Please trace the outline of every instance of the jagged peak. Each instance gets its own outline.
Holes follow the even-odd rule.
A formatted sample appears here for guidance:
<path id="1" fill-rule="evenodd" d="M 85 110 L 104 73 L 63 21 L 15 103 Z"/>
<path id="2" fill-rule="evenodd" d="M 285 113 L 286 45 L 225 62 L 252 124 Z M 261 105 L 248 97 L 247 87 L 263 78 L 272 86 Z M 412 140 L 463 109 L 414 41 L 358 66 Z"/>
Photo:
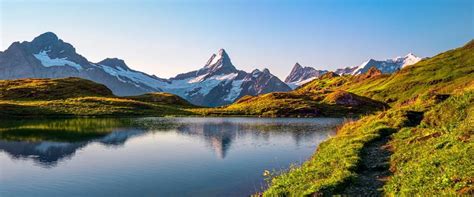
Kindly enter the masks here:
<path id="1" fill-rule="evenodd" d="M 52 32 L 46 32 L 42 34 L 41 34 L 33 39 L 33 42 L 37 42 L 54 41 L 58 41 L 59 39 L 57 35 Z"/>
<path id="2" fill-rule="evenodd" d="M 299 69 L 304 68 L 297 62 L 296 62 L 293 68 L 294 69 Z"/>
<path id="3" fill-rule="evenodd" d="M 256 73 L 260 73 L 261 71 L 259 69 L 255 69 L 250 73 L 252 74 Z"/>
<path id="4" fill-rule="evenodd" d="M 206 65 L 202 68 L 195 74 L 198 76 L 206 73 L 208 74 L 212 73 L 216 73 L 220 74 L 227 73 L 236 72 L 237 70 L 233 65 L 228 55 L 224 49 L 220 49 L 217 54 L 212 54 L 211 58 L 207 61 Z"/>
<path id="5" fill-rule="evenodd" d="M 74 46 L 58 38 L 58 36 L 52 32 L 46 32 L 36 37 L 30 42 L 23 42 L 20 44 L 27 46 L 32 53 L 38 53 L 44 51 L 45 51 L 49 54 L 53 54 L 53 56 L 63 56 L 65 55 L 70 57 L 75 56 L 80 56 L 80 55 L 76 53 Z M 83 59 L 80 61 L 86 62 L 85 58 L 81 56 L 80 59 Z"/>
<path id="6" fill-rule="evenodd" d="M 270 69 L 264 68 L 263 70 L 255 69 L 250 73 L 252 76 L 253 77 L 258 77 L 262 75 L 262 74 L 265 75 L 271 75 L 270 71 L 268 70 Z"/>
<path id="7" fill-rule="evenodd" d="M 99 62 L 98 63 L 98 64 L 113 67 L 120 67 L 125 69 L 129 69 L 127 65 L 124 60 L 117 58 L 107 58 Z"/>
<path id="8" fill-rule="evenodd" d="M 224 50 L 226 49 L 221 48 L 220 50 L 219 48 L 217 55 L 221 57 L 228 57 L 228 55 L 226 51 Z"/>
<path id="9" fill-rule="evenodd" d="M 292 69 L 293 70 L 291 70 L 289 75 L 291 75 L 299 71 L 300 70 L 304 69 L 303 68 L 298 62 L 296 62 Z"/>
<path id="10" fill-rule="evenodd" d="M 271 74 L 268 68 L 264 68 L 262 72 L 267 74 Z"/>
<path id="11" fill-rule="evenodd" d="M 222 64 L 225 60 L 226 61 L 230 62 L 230 58 L 227 53 L 222 47 L 221 49 L 219 49 L 217 53 L 212 54 L 210 58 L 207 62 L 205 66 L 205 67 L 209 67 L 213 66 L 218 63 L 221 62 Z M 221 60 L 223 61 L 218 61 Z"/>
<path id="12" fill-rule="evenodd" d="M 34 51 L 37 52 L 44 50 L 51 50 L 52 47 L 59 46 L 63 47 L 65 46 L 72 49 L 72 51 L 75 51 L 74 47 L 71 46 L 73 45 L 67 46 L 59 39 L 57 35 L 51 32 L 46 32 L 34 38 L 31 42 L 31 43 L 26 42 L 26 44 L 29 44 L 34 47 Z"/>
<path id="13" fill-rule="evenodd" d="M 406 55 L 404 56 L 407 57 L 419 57 L 415 55 L 415 54 L 411 52 Z"/>

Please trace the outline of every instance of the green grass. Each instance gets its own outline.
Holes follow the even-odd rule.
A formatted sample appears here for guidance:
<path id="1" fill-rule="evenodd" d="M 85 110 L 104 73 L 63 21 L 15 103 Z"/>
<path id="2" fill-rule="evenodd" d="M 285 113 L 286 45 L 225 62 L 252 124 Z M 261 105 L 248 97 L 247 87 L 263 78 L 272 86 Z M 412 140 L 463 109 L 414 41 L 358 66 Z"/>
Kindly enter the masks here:
<path id="1" fill-rule="evenodd" d="M 390 104 L 392 109 L 363 117 L 357 121 L 344 124 L 335 136 L 321 144 L 312 158 L 299 167 L 295 167 L 274 177 L 271 181 L 268 189 L 262 195 L 267 196 L 297 196 L 327 194 L 334 194 L 357 178 L 356 170 L 361 160 L 360 154 L 363 147 L 379 137 L 393 132 L 392 139 L 389 143 L 393 151 L 390 160 L 390 169 L 393 174 L 383 188 L 385 194 L 398 195 L 436 195 L 445 194 L 449 195 L 470 194 L 474 193 L 474 148 L 472 140 L 474 120 L 473 116 L 474 112 L 473 102 L 474 94 L 474 40 L 463 47 L 440 54 L 403 69 L 392 75 L 331 77 L 313 81 L 294 91 L 314 97 L 330 92 L 342 90 Z M 424 114 L 420 124 L 413 124 L 414 120 L 409 111 L 417 111 Z M 327 95 L 325 100 L 332 100 Z"/>
<path id="2" fill-rule="evenodd" d="M 337 133 L 337 135 L 324 142 L 319 145 L 318 149 L 311 159 L 306 162 L 300 167 L 293 168 L 288 171 L 274 178 L 269 189 L 265 191 L 264 196 L 300 196 L 318 194 L 330 194 L 338 191 L 343 185 L 357 176 L 355 172 L 358 166 L 360 159 L 359 155 L 363 147 L 370 142 L 403 126 L 407 121 L 406 111 L 381 112 L 376 115 L 367 116 L 355 122 L 346 123 Z"/>
<path id="3" fill-rule="evenodd" d="M 110 117 L 125 116 L 172 116 L 195 115 L 188 109 L 195 107 L 180 97 L 171 94 L 163 93 L 150 93 L 138 96 L 128 97 L 118 97 L 112 94 L 112 92 L 104 86 L 90 81 L 78 78 L 66 78 L 62 79 L 30 79 L 8 80 L 0 80 L 0 118 L 23 117 L 67 117 L 90 116 Z"/>
<path id="4" fill-rule="evenodd" d="M 389 107 L 382 102 L 377 101 L 348 92 L 336 90 L 328 90 L 328 91 L 312 94 L 299 92 L 297 91 L 284 93 L 276 92 L 253 97 L 249 96 L 244 97 L 232 104 L 228 106 L 217 108 L 198 109 L 193 111 L 199 114 L 208 115 L 229 115 L 275 117 L 347 117 L 358 116 L 362 114 L 367 114 Z M 352 102 L 342 102 L 346 100 Z"/>
<path id="5" fill-rule="evenodd" d="M 168 93 L 160 92 L 156 92 L 154 93 L 147 93 L 142 95 L 125 97 L 136 101 L 140 101 L 144 102 L 157 104 L 162 105 L 167 105 L 183 107 L 196 107 L 194 106 L 184 99 L 178 96 Z"/>
<path id="6" fill-rule="evenodd" d="M 405 128 L 394 135 L 394 139 L 390 143 L 393 148 L 394 152 L 391 158 L 391 169 L 395 172 L 384 188 L 387 193 L 400 194 L 411 194 L 415 193 L 427 195 L 443 195 L 466 194 L 474 192 L 474 143 L 472 137 L 474 133 L 474 92 L 468 92 L 453 97 L 427 111 L 421 125 L 415 128 Z"/>
<path id="7" fill-rule="evenodd" d="M 36 101 L 0 101 L 0 117 L 23 117 L 27 116 L 38 117 L 66 117 L 89 116 L 111 117 L 124 116 L 156 116 L 179 115 L 193 115 L 183 107 L 164 104 L 143 102 L 125 98 L 93 97 L 79 97 L 60 100 Z"/>
<path id="8" fill-rule="evenodd" d="M 112 91 L 105 86 L 91 81 L 72 77 L 71 78 L 51 79 L 29 79 L 7 80 L 0 80 L 0 100 L 51 100 L 71 98 L 83 96 L 96 96 L 113 97 Z"/>

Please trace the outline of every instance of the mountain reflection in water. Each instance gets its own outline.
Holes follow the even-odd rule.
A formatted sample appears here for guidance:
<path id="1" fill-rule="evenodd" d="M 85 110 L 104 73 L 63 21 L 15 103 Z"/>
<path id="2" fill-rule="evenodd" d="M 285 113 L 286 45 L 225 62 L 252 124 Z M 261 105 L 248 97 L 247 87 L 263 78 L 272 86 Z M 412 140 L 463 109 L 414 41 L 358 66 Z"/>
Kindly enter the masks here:
<path id="1" fill-rule="evenodd" d="M 295 119 L 289 122 L 276 119 L 232 118 L 139 118 L 135 119 L 76 119 L 56 120 L 12 121 L 0 125 L 0 150 L 6 153 L 15 159 L 30 159 L 43 167 L 55 167 L 60 161 L 72 158 L 77 151 L 93 143 L 97 143 L 112 148 L 121 148 L 129 139 L 158 132 L 175 132 L 180 135 L 196 137 L 204 141 L 210 150 L 214 151 L 218 158 L 224 159 L 228 151 L 236 137 L 249 135 L 253 138 L 260 138 L 267 139 L 271 133 L 280 132 L 290 132 L 295 144 L 299 144 L 301 140 L 313 135 L 315 131 L 330 131 L 340 119 L 316 124 L 308 119 Z"/>

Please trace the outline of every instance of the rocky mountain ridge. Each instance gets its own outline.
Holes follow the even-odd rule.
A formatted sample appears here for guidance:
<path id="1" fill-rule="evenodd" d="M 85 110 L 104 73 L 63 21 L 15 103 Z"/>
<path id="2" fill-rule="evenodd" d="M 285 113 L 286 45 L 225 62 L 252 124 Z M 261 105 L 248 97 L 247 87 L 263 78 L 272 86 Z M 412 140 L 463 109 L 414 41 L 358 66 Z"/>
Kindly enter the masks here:
<path id="1" fill-rule="evenodd" d="M 288 86 L 275 76 L 267 69 L 254 71 L 250 73 L 236 69 L 225 50 L 221 49 L 217 54 L 213 54 L 203 68 L 176 76 L 169 79 L 164 79 L 132 69 L 122 60 L 117 58 L 107 58 L 97 63 L 91 62 L 76 52 L 75 48 L 70 44 L 60 39 L 53 32 L 47 32 L 35 38 L 30 42 L 26 41 L 13 43 L 8 49 L 0 53 L 0 79 L 39 78 L 56 78 L 77 77 L 91 80 L 105 85 L 112 90 L 114 94 L 121 96 L 137 95 L 149 92 L 167 92 L 178 95 L 196 105 L 209 106 L 218 106 L 228 104 L 245 95 L 255 95 L 278 91 L 287 91 L 291 90 Z"/>

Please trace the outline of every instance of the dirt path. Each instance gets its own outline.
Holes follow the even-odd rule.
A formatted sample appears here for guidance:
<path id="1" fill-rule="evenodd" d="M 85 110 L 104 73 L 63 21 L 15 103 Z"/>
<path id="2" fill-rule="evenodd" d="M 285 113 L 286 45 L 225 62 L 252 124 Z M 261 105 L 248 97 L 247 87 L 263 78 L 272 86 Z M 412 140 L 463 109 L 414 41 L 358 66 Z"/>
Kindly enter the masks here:
<path id="1" fill-rule="evenodd" d="M 361 158 L 361 164 L 356 172 L 357 172 L 358 176 L 353 182 L 349 183 L 347 187 L 340 193 L 343 195 L 347 195 L 354 196 L 352 195 L 367 196 L 382 196 L 383 194 L 382 188 L 386 179 L 392 174 L 389 170 L 389 160 L 391 153 L 385 146 L 389 141 L 391 134 L 395 131 L 387 131 L 382 133 L 381 137 L 371 142 L 365 147 L 362 149 Z"/>
<path id="2" fill-rule="evenodd" d="M 381 132 L 381 137 L 369 143 L 362 149 L 361 156 L 361 164 L 356 172 L 358 176 L 355 180 L 351 182 L 344 188 L 340 194 L 352 196 L 356 195 L 359 196 L 383 196 L 383 191 L 382 189 L 389 176 L 391 176 L 389 159 L 390 159 L 391 152 L 388 148 L 387 143 L 391 140 L 391 135 L 397 131 L 396 129 L 387 129 Z M 406 115 L 408 120 L 404 126 L 407 127 L 414 127 L 420 124 L 420 123 L 423 118 L 423 112 L 408 111 Z"/>

